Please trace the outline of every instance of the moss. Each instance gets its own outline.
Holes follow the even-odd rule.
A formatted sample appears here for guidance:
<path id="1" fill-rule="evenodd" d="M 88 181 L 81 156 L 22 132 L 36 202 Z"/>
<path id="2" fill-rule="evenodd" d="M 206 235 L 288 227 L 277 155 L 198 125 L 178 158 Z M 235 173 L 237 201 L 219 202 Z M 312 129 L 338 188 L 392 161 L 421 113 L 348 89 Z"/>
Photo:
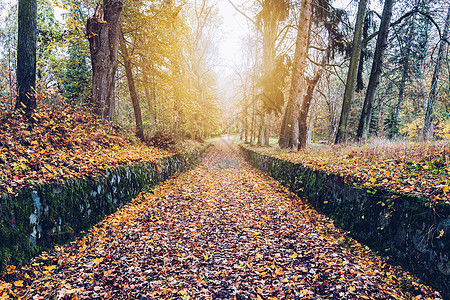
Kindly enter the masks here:
<path id="1" fill-rule="evenodd" d="M 0 200 L 0 270 L 11 264 L 21 265 L 40 252 L 51 247 L 56 244 L 64 243 L 73 239 L 76 234 L 86 230 L 133 199 L 141 191 L 169 178 L 177 172 L 183 171 L 197 162 L 200 155 L 206 151 L 207 146 L 199 151 L 182 155 L 178 154 L 161 159 L 161 164 L 150 162 L 122 167 L 108 169 L 105 176 L 89 177 L 78 179 L 68 179 L 61 185 L 40 184 L 29 189 L 17 191 L 17 196 L 3 194 Z"/>

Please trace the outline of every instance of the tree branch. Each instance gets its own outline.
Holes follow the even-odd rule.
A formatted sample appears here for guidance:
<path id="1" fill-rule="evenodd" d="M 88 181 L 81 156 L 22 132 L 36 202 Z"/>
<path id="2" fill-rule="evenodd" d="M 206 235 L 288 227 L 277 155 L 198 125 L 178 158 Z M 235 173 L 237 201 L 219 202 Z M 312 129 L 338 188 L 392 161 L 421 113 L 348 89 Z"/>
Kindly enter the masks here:
<path id="1" fill-rule="evenodd" d="M 227 1 L 232 5 L 234 9 L 242 15 L 254 25 L 256 26 L 256 22 L 251 18 L 248 16 L 241 10 L 230 0 Z"/>
<path id="2" fill-rule="evenodd" d="M 438 25 L 434 19 L 428 14 L 417 9 L 416 9 L 407 13 L 402 16 L 397 20 L 396 21 L 391 23 L 390 26 L 391 27 L 395 26 L 399 24 L 406 18 L 416 13 L 418 13 L 424 16 L 430 20 L 435 26 L 438 31 L 439 36 L 441 40 L 446 42 L 449 43 L 446 37 L 442 37 L 442 34 L 440 29 Z M 362 41 L 363 45 L 365 45 L 372 39 L 378 35 L 379 31 L 376 31 L 369 36 L 365 39 Z"/>

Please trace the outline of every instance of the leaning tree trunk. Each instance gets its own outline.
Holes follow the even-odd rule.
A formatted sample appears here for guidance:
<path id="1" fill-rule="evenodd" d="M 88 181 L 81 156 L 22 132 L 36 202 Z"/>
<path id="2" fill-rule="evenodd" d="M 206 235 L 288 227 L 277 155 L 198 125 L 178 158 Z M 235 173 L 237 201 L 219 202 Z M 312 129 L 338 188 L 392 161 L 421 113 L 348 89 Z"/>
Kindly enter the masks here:
<path id="1" fill-rule="evenodd" d="M 17 67 L 16 71 L 17 81 L 17 95 L 15 107 L 16 111 L 22 109 L 27 117 L 30 117 L 32 112 L 36 107 L 36 100 L 34 95 L 36 82 L 36 45 L 37 23 L 37 0 L 19 0 L 18 5 L 18 33 L 17 56 Z"/>
<path id="2" fill-rule="evenodd" d="M 122 32 L 120 30 L 120 43 L 121 53 L 123 58 L 128 86 L 133 107 L 135 117 L 136 129 L 135 133 L 138 138 L 142 141 L 144 141 L 143 127 L 142 120 L 141 111 L 138 97 L 135 86 L 130 57 L 129 57 L 125 39 Z"/>
<path id="3" fill-rule="evenodd" d="M 103 3 L 104 8 L 99 4 L 96 9 L 94 15 L 87 20 L 86 31 L 86 36 L 89 40 L 92 66 L 92 97 L 93 111 L 104 120 L 111 121 L 114 108 L 115 75 L 117 70 L 117 57 L 119 38 L 119 26 L 123 5 L 126 0 L 104 0 Z"/>
<path id="4" fill-rule="evenodd" d="M 144 87 L 144 91 L 148 109 L 149 114 L 150 122 L 153 127 L 157 126 L 156 114 L 155 109 L 156 93 L 153 78 L 151 82 L 149 81 L 148 75 L 144 75 L 144 83 L 145 81 Z"/>
<path id="5" fill-rule="evenodd" d="M 314 90 L 323 73 L 323 69 L 321 67 L 312 79 L 307 79 L 307 86 L 308 86 L 306 95 L 304 97 L 302 102 L 298 120 L 298 129 L 299 133 L 298 138 L 299 141 L 298 146 L 298 150 L 306 148 L 308 132 L 307 125 L 307 118 L 314 92 Z"/>
<path id="6" fill-rule="evenodd" d="M 303 0 L 299 20 L 299 28 L 297 34 L 296 47 L 294 57 L 294 61 L 292 75 L 290 92 L 288 101 L 282 123 L 279 140 L 279 144 L 280 148 L 291 148 L 295 145 L 297 138 L 296 126 L 299 108 L 299 102 L 305 87 L 305 81 L 303 77 L 305 72 L 307 52 L 308 50 L 308 40 L 311 17 L 311 6 L 312 0 Z"/>
<path id="7" fill-rule="evenodd" d="M 351 106 L 352 101 L 355 88 L 357 73 L 359 65 L 361 49 L 362 45 L 362 29 L 364 22 L 368 0 L 360 0 L 358 7 L 357 19 L 356 20 L 354 33 L 352 53 L 348 72 L 346 82 L 345 90 L 340 119 L 336 135 L 335 143 L 337 144 L 345 141 L 347 137 L 347 129 Z"/>
<path id="8" fill-rule="evenodd" d="M 404 50 L 401 49 L 401 54 L 403 57 L 401 67 L 402 65 L 402 75 L 401 79 L 399 83 L 397 103 L 394 116 L 393 122 L 394 130 L 393 132 L 396 136 L 398 133 L 398 125 L 400 122 L 400 116 L 401 108 L 403 104 L 404 100 L 404 94 L 406 86 L 406 82 L 407 82 L 409 78 L 410 66 L 410 59 L 412 43 L 414 38 L 414 21 L 410 19 L 410 24 L 408 29 L 408 33 L 407 37 L 408 41 L 406 45 Z"/>
<path id="9" fill-rule="evenodd" d="M 357 132 L 357 139 L 367 140 L 369 133 L 370 125 L 373 109 L 373 104 L 380 77 L 382 70 L 384 52 L 386 48 L 392 11 L 394 0 L 385 0 L 380 27 L 375 50 L 371 72 L 360 119 Z"/>
<path id="10" fill-rule="evenodd" d="M 437 57 L 435 68 L 432 79 L 430 92 L 428 98 L 425 115 L 425 121 L 423 131 L 423 139 L 428 140 L 432 139 L 433 135 L 434 108 L 437 96 L 438 90 L 437 86 L 438 84 L 442 62 L 445 50 L 446 43 L 446 39 L 448 34 L 450 22 L 450 5 L 448 8 L 446 19 Z"/>

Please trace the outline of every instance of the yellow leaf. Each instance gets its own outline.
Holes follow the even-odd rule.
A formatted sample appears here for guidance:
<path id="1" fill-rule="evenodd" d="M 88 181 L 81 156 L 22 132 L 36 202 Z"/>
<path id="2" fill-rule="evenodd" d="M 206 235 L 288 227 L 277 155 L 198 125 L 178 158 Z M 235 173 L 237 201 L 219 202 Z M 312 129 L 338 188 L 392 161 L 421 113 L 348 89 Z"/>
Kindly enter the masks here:
<path id="1" fill-rule="evenodd" d="M 369 182 L 374 183 L 376 182 L 376 179 L 374 177 L 370 177 L 369 180 Z"/>
<path id="2" fill-rule="evenodd" d="M 105 259 L 102 257 L 98 258 L 93 259 L 94 264 L 98 265 Z"/>
<path id="3" fill-rule="evenodd" d="M 52 266 L 48 266 L 44 267 L 45 270 L 51 272 L 58 266 L 54 265 L 50 265 Z"/>
<path id="4" fill-rule="evenodd" d="M 14 282 L 14 286 L 19 287 L 23 287 L 23 280 L 18 280 Z"/>
<path id="5" fill-rule="evenodd" d="M 12 265 L 7 268 L 7 273 L 10 274 L 11 274 L 15 271 L 16 267 L 17 266 Z"/>
<path id="6" fill-rule="evenodd" d="M 294 259 L 298 257 L 298 255 L 295 251 L 293 254 L 289 255 L 289 257 Z"/>
<path id="7" fill-rule="evenodd" d="M 356 287 L 354 286 L 350 286 L 349 289 L 352 293 L 353 292 L 356 290 Z"/>
<path id="8" fill-rule="evenodd" d="M 284 273 L 282 268 L 276 268 L 275 273 L 277 275 L 282 275 Z"/>

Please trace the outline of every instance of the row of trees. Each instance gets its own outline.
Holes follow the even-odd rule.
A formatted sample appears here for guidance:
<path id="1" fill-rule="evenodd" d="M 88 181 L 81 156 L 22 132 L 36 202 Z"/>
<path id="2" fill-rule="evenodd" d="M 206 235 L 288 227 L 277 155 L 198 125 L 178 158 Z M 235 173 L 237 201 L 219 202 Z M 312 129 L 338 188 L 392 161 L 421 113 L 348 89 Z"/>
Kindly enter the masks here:
<path id="1" fill-rule="evenodd" d="M 337 9 L 330 2 L 322 0 L 282 1 L 261 0 L 250 2 L 251 6 L 237 6 L 229 0 L 241 14 L 245 15 L 251 25 L 254 15 L 257 19 L 261 14 L 277 26 L 253 26 L 254 34 L 250 36 L 247 51 L 249 64 L 238 74 L 241 84 L 237 97 L 245 99 L 238 104 L 239 111 L 235 116 L 243 140 L 268 146 L 268 132 L 279 134 L 278 142 L 281 148 L 304 148 L 313 135 L 317 140 L 326 140 L 331 143 L 342 143 L 350 140 L 365 140 L 373 136 L 384 136 L 390 138 L 405 136 L 425 140 L 450 137 L 449 98 L 450 83 L 447 47 L 450 18 L 450 7 L 448 3 L 424 0 L 385 0 L 381 14 L 369 7 L 368 0 L 361 0 L 349 9 Z M 272 103 L 276 112 L 283 111 L 269 124 L 265 116 L 270 115 Z M 269 43 L 265 42 L 266 36 L 276 37 Z M 267 52 L 272 53 L 273 60 L 267 59 Z M 266 78 L 270 78 L 272 86 L 268 86 Z M 278 75 L 275 88 L 274 73 Z M 278 70 L 289 70 L 283 73 L 277 73 Z M 284 94 L 288 100 L 283 104 Z"/>
<path id="2" fill-rule="evenodd" d="M 82 106 L 91 110 L 106 122 L 135 126 L 136 136 L 141 139 L 156 131 L 164 131 L 194 138 L 204 138 L 216 133 L 219 127 L 215 73 L 211 70 L 216 62 L 212 59 L 219 22 L 216 8 L 205 0 L 179 3 L 172 1 L 145 1 L 105 0 L 101 3 L 87 0 L 63 0 L 56 2 L 45 0 L 19 0 L 18 5 L 10 7 L 0 36 L 2 43 L 0 82 L 3 106 L 15 106 L 16 110 L 23 110 L 28 116 L 36 107 L 41 94 L 53 94 L 46 101 L 56 106 L 58 95 L 62 96 L 62 105 Z M 55 16 L 55 8 L 62 12 L 64 27 Z"/>

